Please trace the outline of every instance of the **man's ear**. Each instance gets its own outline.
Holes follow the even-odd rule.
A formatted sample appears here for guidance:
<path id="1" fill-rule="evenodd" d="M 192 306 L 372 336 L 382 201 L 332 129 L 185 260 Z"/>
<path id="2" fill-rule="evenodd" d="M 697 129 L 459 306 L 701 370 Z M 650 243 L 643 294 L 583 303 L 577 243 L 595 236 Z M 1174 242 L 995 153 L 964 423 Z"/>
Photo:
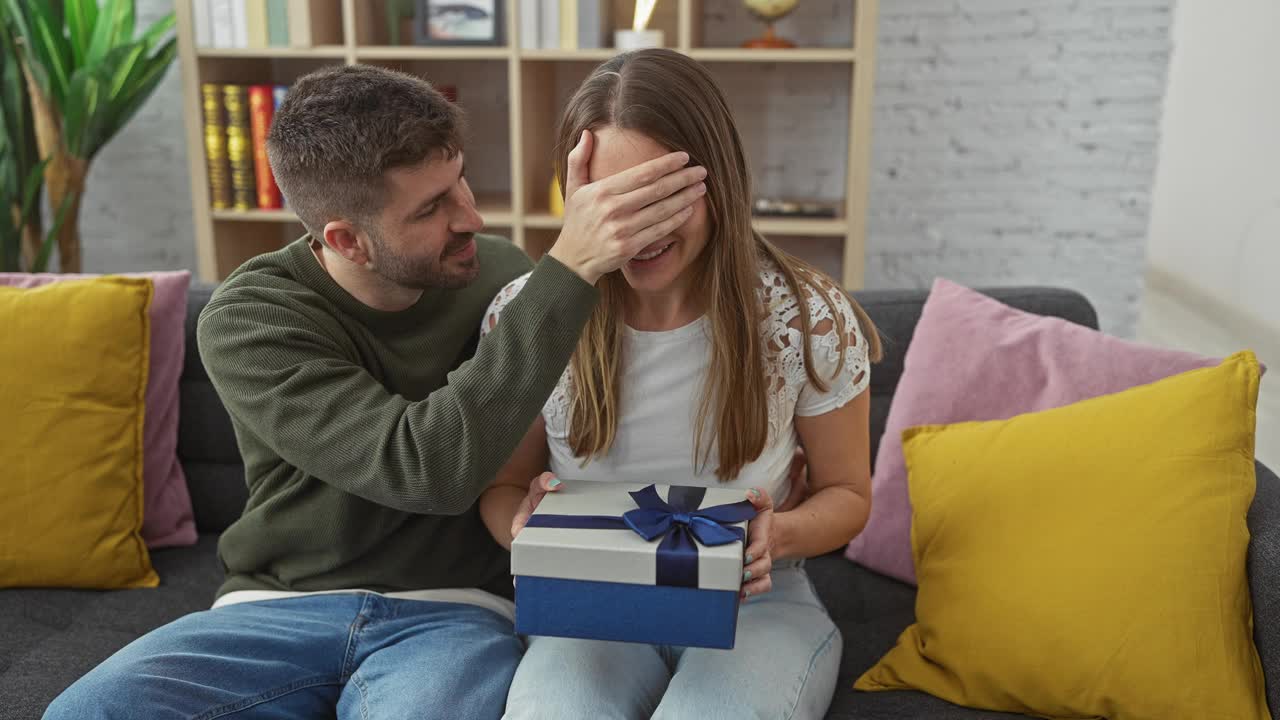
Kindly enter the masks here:
<path id="1" fill-rule="evenodd" d="M 353 224 L 345 220 L 334 220 L 327 223 L 323 229 L 324 244 L 331 250 L 351 262 L 358 265 L 365 265 L 371 262 L 371 257 L 368 252 L 365 242 L 361 240 L 359 231 Z"/>

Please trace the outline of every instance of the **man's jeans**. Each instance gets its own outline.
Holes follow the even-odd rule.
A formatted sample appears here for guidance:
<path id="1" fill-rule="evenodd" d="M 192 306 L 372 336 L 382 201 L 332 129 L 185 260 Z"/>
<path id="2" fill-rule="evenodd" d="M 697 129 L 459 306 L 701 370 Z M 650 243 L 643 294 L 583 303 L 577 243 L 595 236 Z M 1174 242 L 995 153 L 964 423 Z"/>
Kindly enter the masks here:
<path id="1" fill-rule="evenodd" d="M 501 717 L 508 689 L 523 648 L 509 620 L 487 609 L 461 604 L 387 598 L 373 593 L 316 595 L 231 605 L 186 616 L 131 643 L 67 689 L 48 709 L 45 720 L 146 718 L 150 720 L 233 718 L 333 718 L 370 720 L 410 718 L 493 719 Z"/>

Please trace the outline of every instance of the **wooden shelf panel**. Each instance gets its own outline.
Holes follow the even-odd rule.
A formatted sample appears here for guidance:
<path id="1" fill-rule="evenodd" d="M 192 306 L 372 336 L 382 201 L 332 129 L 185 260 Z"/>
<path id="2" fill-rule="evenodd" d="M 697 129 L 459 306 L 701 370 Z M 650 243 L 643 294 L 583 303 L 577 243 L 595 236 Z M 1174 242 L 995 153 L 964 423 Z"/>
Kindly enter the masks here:
<path id="1" fill-rule="evenodd" d="M 849 231 L 849 223 L 841 218 L 792 218 L 758 217 L 753 219 L 753 225 L 758 232 L 768 235 L 825 236 L 843 236 Z M 523 226 L 527 228 L 542 229 L 559 229 L 562 225 L 562 219 L 546 213 L 529 213 L 523 217 Z"/>
<path id="2" fill-rule="evenodd" d="M 383 46 L 368 45 L 355 47 L 356 59 L 367 60 L 505 60 L 510 58 L 514 51 L 509 47 L 439 47 L 417 46 Z"/>
<path id="3" fill-rule="evenodd" d="M 542 49 L 523 49 L 519 51 L 519 57 L 524 60 L 553 61 L 605 61 L 616 55 L 618 51 L 612 48 L 604 48 L 602 49 L 574 50 Z"/>
<path id="4" fill-rule="evenodd" d="M 545 213 L 529 213 L 524 216 L 523 221 L 523 225 L 528 228 L 543 229 L 553 229 L 558 230 L 563 224 L 562 218 Z"/>
<path id="5" fill-rule="evenodd" d="M 843 236 L 849 231 L 849 224 L 846 220 L 838 218 L 796 218 L 758 217 L 753 219 L 753 225 L 757 231 L 765 235 L 826 236 Z"/>
<path id="6" fill-rule="evenodd" d="M 331 45 L 306 48 L 277 47 L 233 48 L 199 48 L 196 55 L 201 58 L 305 58 L 328 59 L 342 59 L 346 57 L 347 50 L 343 45 Z"/>
<path id="7" fill-rule="evenodd" d="M 692 48 L 686 53 L 701 62 L 738 62 L 767 63 L 778 62 L 809 63 L 851 63 L 856 61 L 856 52 L 849 48 L 806 48 L 777 50 L 729 48 Z M 612 48 L 585 50 L 525 49 L 519 51 L 518 56 L 524 60 L 549 61 L 603 61 L 611 58 L 619 52 Z"/>
<path id="8" fill-rule="evenodd" d="M 276 209 L 270 210 L 257 209 L 243 210 L 227 209 L 229 210 L 212 210 L 211 215 L 214 220 L 219 221 L 275 222 L 299 222 L 296 214 L 289 210 Z"/>
<path id="9" fill-rule="evenodd" d="M 229 209 L 227 210 L 212 210 L 211 215 L 213 220 L 233 222 L 271 222 L 284 223 L 299 222 L 295 212 L 286 209 L 265 210 L 261 209 L 239 210 Z M 510 203 L 482 198 L 477 208 L 488 226 L 509 227 L 515 224 L 515 218 Z"/>
<path id="10" fill-rule="evenodd" d="M 821 48 L 769 49 L 715 48 L 692 48 L 688 53 L 691 57 L 702 62 L 750 62 L 754 63 L 769 62 L 829 63 L 851 63 L 856 61 L 856 52 L 849 48 Z"/>

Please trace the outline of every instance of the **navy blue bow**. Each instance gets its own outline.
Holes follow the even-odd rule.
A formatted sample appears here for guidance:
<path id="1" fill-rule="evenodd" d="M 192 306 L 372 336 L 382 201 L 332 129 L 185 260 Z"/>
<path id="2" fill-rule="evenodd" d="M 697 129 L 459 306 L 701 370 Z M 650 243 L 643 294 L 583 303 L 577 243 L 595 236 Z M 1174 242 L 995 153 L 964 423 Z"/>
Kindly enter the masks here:
<path id="1" fill-rule="evenodd" d="M 526 526 L 583 529 L 630 529 L 649 542 L 662 538 L 657 550 L 657 584 L 698 588 L 698 545 L 716 546 L 738 541 L 745 542 L 745 532 L 735 524 L 755 518 L 755 507 L 747 500 L 702 509 L 673 506 L 660 497 L 653 484 L 630 494 L 638 507 L 625 513 L 622 517 L 533 514 Z"/>

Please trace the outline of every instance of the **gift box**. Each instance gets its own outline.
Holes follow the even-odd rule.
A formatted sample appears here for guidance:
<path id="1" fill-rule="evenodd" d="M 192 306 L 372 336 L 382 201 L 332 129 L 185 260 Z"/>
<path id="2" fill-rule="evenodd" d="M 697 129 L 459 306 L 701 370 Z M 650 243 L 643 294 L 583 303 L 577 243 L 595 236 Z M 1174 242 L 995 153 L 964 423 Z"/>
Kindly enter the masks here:
<path id="1" fill-rule="evenodd" d="M 756 511 L 740 490 L 714 488 L 566 481 L 560 489 L 546 495 L 512 545 L 512 571 L 516 578 L 516 631 L 523 634 L 729 649 L 734 646 L 747 524 Z"/>

